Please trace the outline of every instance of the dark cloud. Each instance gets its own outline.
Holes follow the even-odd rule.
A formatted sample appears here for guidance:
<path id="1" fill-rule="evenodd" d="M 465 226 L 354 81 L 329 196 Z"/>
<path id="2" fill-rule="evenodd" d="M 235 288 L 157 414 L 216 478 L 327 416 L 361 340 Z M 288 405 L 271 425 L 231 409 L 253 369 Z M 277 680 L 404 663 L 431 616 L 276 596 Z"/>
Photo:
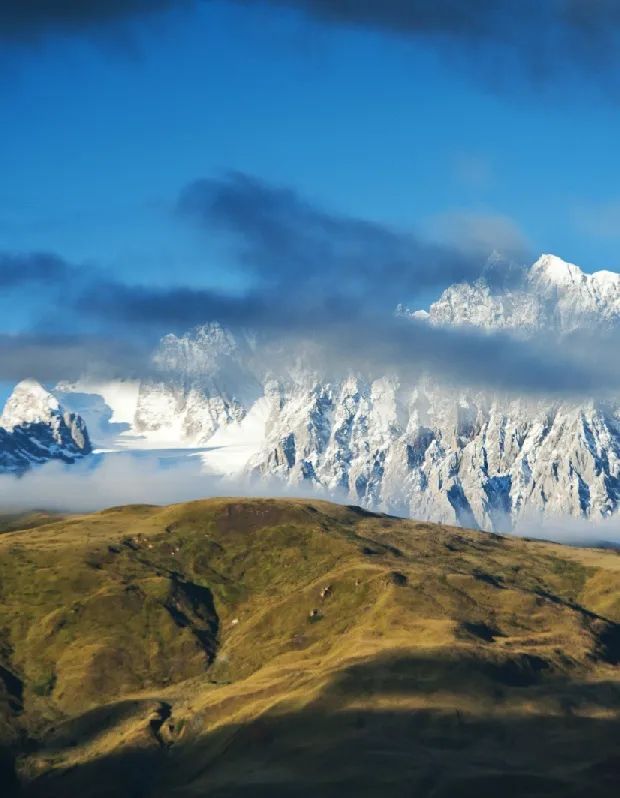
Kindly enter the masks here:
<path id="1" fill-rule="evenodd" d="M 368 29 L 418 40 L 424 40 L 441 48 L 442 53 L 451 54 L 455 47 L 488 67 L 496 67 L 508 61 L 525 68 L 534 79 L 569 68 L 606 76 L 604 71 L 620 66 L 618 47 L 620 36 L 620 4 L 615 0 L 265 0 L 272 6 L 297 9 L 324 23 Z M 254 0 L 238 0 L 246 4 Z"/>
<path id="2" fill-rule="evenodd" d="M 74 269 L 56 255 L 48 253 L 32 253 L 22 254 L 0 253 L 0 287 L 4 289 L 39 284 L 50 286 L 68 281 L 74 274 Z"/>
<path id="3" fill-rule="evenodd" d="M 617 339 L 582 338 L 578 343 L 547 338 L 522 340 L 508 334 L 434 327 L 426 323 L 390 315 L 371 314 L 363 308 L 351 307 L 347 313 L 331 313 L 326 303 L 324 313 L 306 313 L 287 307 L 281 296 L 268 303 L 264 297 L 227 298 L 222 302 L 208 292 L 161 288 L 154 294 L 149 288 L 108 285 L 100 300 L 87 311 L 106 323 L 107 335 L 89 336 L 18 335 L 0 337 L 0 377 L 11 382 L 31 375 L 43 381 L 75 379 L 86 373 L 93 377 L 150 377 L 159 375 L 149 355 L 156 339 L 144 334 L 156 331 L 157 335 L 176 326 L 179 331 L 207 320 L 217 320 L 236 331 L 250 329 L 258 335 L 255 366 L 286 378 L 293 362 L 301 356 L 308 367 L 335 380 L 352 370 L 371 379 L 391 372 L 410 382 L 427 373 L 449 384 L 531 395 L 580 396 L 603 395 L 620 389 L 620 371 L 614 364 Z"/>
<path id="4" fill-rule="evenodd" d="M 364 29 L 425 43 L 437 48 L 443 58 L 464 57 L 475 65 L 488 83 L 495 83 L 506 67 L 525 73 L 535 80 L 577 71 L 595 77 L 599 83 L 613 83 L 616 89 L 620 65 L 620 3 L 616 0 L 230 0 L 241 6 L 273 7 L 296 10 L 325 25 Z M 30 42 L 54 33 L 94 33 L 133 19 L 139 20 L 166 10 L 199 7 L 199 0 L 33 0 L 3 0 L 0 4 L 0 38 L 8 42 Z"/>
<path id="5" fill-rule="evenodd" d="M 589 42 L 597 36 L 606 36 L 611 33 L 610 28 L 620 23 L 620 11 L 616 0 L 518 0 L 386 0 L 260 0 L 276 6 L 297 8 L 328 22 L 361 26 L 410 35 L 431 35 L 440 34 L 459 38 L 507 40 L 516 40 L 538 23 L 558 26 L 577 33 Z M 239 0 L 246 5 L 253 0 Z"/>
<path id="6" fill-rule="evenodd" d="M 480 275 L 486 260 L 479 255 L 426 242 L 412 233 L 368 220 L 331 212 L 311 203 L 291 189 L 272 186 L 252 176 L 233 172 L 222 178 L 197 180 L 181 192 L 176 213 L 198 225 L 208 238 L 225 235 L 232 248 L 232 255 L 246 279 L 246 290 L 240 294 L 178 286 L 163 288 L 98 281 L 86 288 L 74 302 L 107 321 L 179 331 L 213 318 L 227 325 L 303 335 L 342 320 L 353 325 L 363 319 L 390 317 L 397 304 L 411 301 L 454 282 L 474 279 Z"/>
<path id="7" fill-rule="evenodd" d="M 65 335 L 56 335 L 41 333 L 0 334 L 0 381 L 17 382 L 26 378 L 35 378 L 44 382 L 55 382 L 61 380 L 74 380 L 85 374 L 105 378 L 118 378 L 149 375 L 151 367 L 147 346 L 125 337 L 120 338 L 113 336 L 113 330 L 109 330 L 107 336 L 89 336 L 81 334 Z"/>
<path id="8" fill-rule="evenodd" d="M 178 329 L 215 319 L 236 331 L 250 330 L 256 334 L 257 350 L 253 366 L 277 376 L 288 377 L 291 366 L 301 357 L 309 369 L 335 380 L 352 371 L 370 378 L 396 373 L 403 381 L 414 381 L 426 374 L 448 384 L 533 396 L 581 397 L 594 395 L 601 398 L 620 389 L 620 369 L 616 366 L 617 337 L 582 336 L 576 341 L 545 337 L 523 340 L 502 332 L 492 333 L 463 328 L 439 328 L 427 323 L 393 315 L 370 314 L 362 308 L 351 308 L 348 314 L 307 314 L 284 309 L 283 298 L 275 298 L 272 304 L 253 305 L 253 297 L 237 298 L 229 297 L 221 304 L 206 292 L 193 292 L 188 307 L 186 290 L 160 289 L 154 297 L 146 287 L 119 286 L 116 293 L 109 284 L 104 300 L 88 310 L 105 323 L 107 334 L 62 336 L 35 334 L 0 336 L 0 379 L 13 382 L 29 376 L 47 382 L 76 379 L 86 374 L 94 378 L 134 378 L 162 376 L 150 358 L 155 339 L 142 333 L 167 331 L 176 322 Z"/>
<path id="9" fill-rule="evenodd" d="M 10 41 L 24 41 L 35 40 L 49 33 L 67 33 L 88 32 L 110 24 L 174 7 L 190 6 L 194 4 L 191 0 L 0 0 L 0 38 Z"/>
<path id="10" fill-rule="evenodd" d="M 451 385 L 494 390 L 511 394 L 537 396 L 582 397 L 596 396 L 601 399 L 620 388 L 620 369 L 613 364 L 613 355 L 619 344 L 617 335 L 582 334 L 578 339 L 556 339 L 549 335 L 525 339 L 503 332 L 480 331 L 473 328 L 437 327 L 424 321 L 391 317 L 386 319 L 359 320 L 353 324 L 336 324 L 317 333 L 317 340 L 322 342 L 321 358 L 333 358 L 337 363 L 376 377 L 383 373 L 396 373 L 404 380 L 415 379 L 426 373 Z"/>
<path id="11" fill-rule="evenodd" d="M 391 372 L 412 380 L 427 372 L 450 383 L 528 394 L 601 395 L 620 389 L 620 369 L 614 365 L 618 342 L 612 334 L 556 340 L 550 335 L 523 340 L 504 333 L 480 332 L 467 328 L 445 329 L 394 314 L 397 302 L 407 302 L 431 288 L 441 288 L 454 281 L 474 279 L 483 271 L 497 290 L 513 285 L 521 272 L 496 259 L 485 265 L 477 258 L 453 248 L 429 244 L 411 233 L 327 211 L 285 188 L 275 188 L 247 175 L 234 174 L 223 178 L 195 182 L 181 193 L 177 212 L 198 224 L 207 237 L 226 235 L 248 282 L 245 291 L 231 292 L 183 286 L 156 287 L 103 279 L 97 271 L 81 271 L 50 255 L 5 258 L 7 285 L 19 280 L 21 263 L 23 281 L 38 280 L 63 297 L 61 316 L 73 335 L 51 337 L 40 323 L 37 334 L 0 337 L 0 377 L 8 381 L 30 375 L 46 381 L 75 378 L 84 372 L 136 376 L 152 376 L 154 367 L 149 355 L 159 336 L 171 331 L 182 332 L 198 324 L 216 320 L 235 331 L 250 330 L 257 334 L 259 366 L 285 376 L 294 359 L 302 355 L 308 364 L 337 378 L 352 369 L 372 377 Z"/>
<path id="12" fill-rule="evenodd" d="M 203 226 L 208 233 L 223 232 L 231 235 L 239 261 L 259 287 L 282 291 L 282 296 L 306 304 L 309 298 L 317 294 L 351 302 L 371 302 L 374 308 L 382 303 L 387 307 L 412 299 L 428 289 L 442 287 L 455 281 L 473 279 L 481 273 L 481 256 L 464 253 L 453 247 L 444 247 L 425 242 L 412 233 L 367 220 L 327 211 L 307 201 L 291 189 L 271 186 L 250 175 L 239 173 L 231 173 L 221 178 L 200 180 L 187 187 L 182 193 L 178 205 L 179 212 Z"/>
<path id="13" fill-rule="evenodd" d="M 181 192 L 176 211 L 200 226 L 206 236 L 227 235 L 238 263 L 248 277 L 248 290 L 238 294 L 180 287 L 158 288 L 111 283 L 94 285 L 80 303 L 108 323 L 141 328 L 181 331 L 208 320 L 217 320 L 230 328 L 256 330 L 270 361 L 266 367 L 286 371 L 292 357 L 301 350 L 308 362 L 337 376 L 350 368 L 375 376 L 390 370 L 412 379 L 426 371 L 454 383 L 532 394 L 586 395 L 620 388 L 620 370 L 609 368 L 616 340 L 556 341 L 549 337 L 524 341 L 507 334 L 461 329 L 443 329 L 394 315 L 395 305 L 454 282 L 475 279 L 483 272 L 496 291 L 515 285 L 523 271 L 496 258 L 486 264 L 477 256 L 426 242 L 411 233 L 366 220 L 329 212 L 287 188 L 273 187 L 249 175 L 234 173 L 221 178 L 196 181 Z"/>
<path id="14" fill-rule="evenodd" d="M 246 295 L 237 297 L 218 291 L 177 286 L 162 288 L 139 285 L 129 285 L 112 281 L 91 284 L 74 299 L 74 307 L 88 309 L 88 313 L 110 324 L 122 325 L 128 328 L 135 328 L 139 331 L 154 329 L 161 333 L 173 331 L 179 332 L 213 319 L 235 326 L 245 324 L 256 324 L 261 326 L 265 318 L 264 298 L 257 295 Z"/>

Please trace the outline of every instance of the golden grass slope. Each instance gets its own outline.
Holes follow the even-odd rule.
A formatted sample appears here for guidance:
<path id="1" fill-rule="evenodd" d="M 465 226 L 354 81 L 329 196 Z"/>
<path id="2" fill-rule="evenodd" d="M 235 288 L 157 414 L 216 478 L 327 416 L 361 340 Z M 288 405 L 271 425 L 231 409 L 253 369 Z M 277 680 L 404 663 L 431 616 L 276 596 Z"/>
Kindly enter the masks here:
<path id="1" fill-rule="evenodd" d="M 322 502 L 221 499 L 165 507 L 129 506 L 0 534 L 0 724 L 5 792 L 33 796 L 373 796 L 617 796 L 620 779 L 620 557 L 613 551 L 578 549 L 395 519 Z"/>

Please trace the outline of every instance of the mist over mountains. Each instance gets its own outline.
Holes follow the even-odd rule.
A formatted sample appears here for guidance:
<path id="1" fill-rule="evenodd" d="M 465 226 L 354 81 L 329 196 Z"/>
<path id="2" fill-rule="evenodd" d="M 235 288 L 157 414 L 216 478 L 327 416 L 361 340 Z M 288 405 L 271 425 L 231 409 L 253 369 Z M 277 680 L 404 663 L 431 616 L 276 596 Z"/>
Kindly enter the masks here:
<path id="1" fill-rule="evenodd" d="M 264 491 L 316 492 L 394 514 L 501 531 L 537 529 L 540 525 L 571 517 L 577 523 L 613 519 L 620 499 L 620 406 L 611 394 L 589 399 L 587 385 L 572 394 L 566 384 L 522 395 L 487 384 L 459 383 L 448 370 L 444 376 L 413 348 L 406 369 L 387 362 L 383 373 L 358 367 L 358 359 L 321 359 L 323 349 L 310 338 L 303 345 L 252 331 L 232 330 L 213 320 L 184 334 L 167 334 L 151 358 L 149 377 L 101 382 L 86 373 L 78 380 L 58 381 L 47 403 L 55 412 L 81 430 L 86 426 L 95 447 L 116 458 L 115 452 L 166 453 L 170 480 L 178 468 L 181 499 L 201 490 Z M 427 311 L 399 307 L 394 315 L 400 325 L 456 336 L 505 336 L 512 346 L 547 337 L 551 341 L 588 341 L 591 335 L 613 340 L 620 316 L 620 275 L 608 271 L 589 275 L 556 257 L 544 255 L 529 268 L 508 270 L 491 261 L 480 279 L 451 285 Z M 23 434 L 30 422 L 50 423 L 30 410 L 39 389 L 26 382 L 10 400 L 1 424 Z M 502 375 L 502 351 L 497 349 L 497 362 L 484 365 Z M 32 462 L 59 458 L 59 450 L 49 449 Z M 6 456 L 4 472 L 22 471 Z M 91 449 L 74 444 L 79 459 Z M 364 356 L 364 339 L 359 341 L 360 361 Z M 58 467 L 54 480 L 63 480 Z"/>

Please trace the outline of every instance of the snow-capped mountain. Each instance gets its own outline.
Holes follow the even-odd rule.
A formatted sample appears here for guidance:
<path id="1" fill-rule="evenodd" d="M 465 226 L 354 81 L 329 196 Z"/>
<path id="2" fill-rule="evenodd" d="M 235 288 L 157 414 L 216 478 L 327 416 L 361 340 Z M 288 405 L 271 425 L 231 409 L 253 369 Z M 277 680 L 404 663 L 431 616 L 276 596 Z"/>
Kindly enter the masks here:
<path id="1" fill-rule="evenodd" d="M 134 422 L 134 431 L 169 441 L 179 440 L 205 442 L 221 427 L 241 420 L 253 402 L 261 395 L 262 385 L 253 373 L 252 363 L 253 351 L 250 339 L 237 337 L 217 324 L 211 323 L 198 328 L 189 336 L 168 335 L 162 340 L 154 359 L 155 366 L 162 371 L 162 381 L 149 381 L 142 385 L 138 394 Z"/>
<path id="2" fill-rule="evenodd" d="M 502 285 L 501 270 L 498 276 L 491 267 L 488 274 L 475 282 L 455 285 L 448 288 L 430 309 L 429 320 L 436 324 L 465 324 L 487 329 L 501 329 L 529 333 L 539 330 L 549 330 L 565 334 L 576 330 L 603 325 L 612 326 L 620 323 L 620 274 L 608 271 L 600 271 L 587 275 L 577 266 L 552 255 L 543 255 L 528 269 L 510 271 L 508 285 Z"/>
<path id="3" fill-rule="evenodd" d="M 82 414 L 98 439 L 129 447 L 204 447 L 204 469 L 211 473 L 257 478 L 276 477 L 294 489 L 310 484 L 370 508 L 427 519 L 506 531 L 530 516 L 572 516 L 576 518 L 605 518 L 615 513 L 620 501 L 620 402 L 571 402 L 509 397 L 481 392 L 450 390 L 422 374 L 414 385 L 393 374 L 369 381 L 352 374 L 336 379 L 309 369 L 300 360 L 283 375 L 275 376 L 264 364 L 271 359 L 261 357 L 261 344 L 249 335 L 236 335 L 213 322 L 181 336 L 166 335 L 154 359 L 162 379 L 131 383 L 61 385 L 63 403 Z M 560 336 L 584 329 L 620 325 L 620 275 L 611 272 L 583 273 L 578 267 L 546 254 L 530 267 L 498 275 L 493 263 L 477 282 L 450 286 L 428 310 L 410 314 L 432 325 L 468 325 L 526 336 L 542 330 Z"/>
<path id="4" fill-rule="evenodd" d="M 85 424 L 81 417 L 62 408 L 56 397 L 34 380 L 25 380 L 18 384 L 7 401 L 0 419 L 0 472 L 21 473 L 33 465 L 44 463 L 50 460 L 59 460 L 70 463 L 91 452 L 91 445 Z"/>

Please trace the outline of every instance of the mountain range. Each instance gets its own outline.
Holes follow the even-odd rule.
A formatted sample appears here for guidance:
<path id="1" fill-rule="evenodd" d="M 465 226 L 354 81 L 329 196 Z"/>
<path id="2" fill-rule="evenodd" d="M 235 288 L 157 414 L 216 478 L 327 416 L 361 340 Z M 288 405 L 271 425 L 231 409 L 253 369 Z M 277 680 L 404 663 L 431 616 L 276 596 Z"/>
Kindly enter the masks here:
<path id="1" fill-rule="evenodd" d="M 413 383 L 391 373 L 370 381 L 353 372 L 335 377 L 297 363 L 282 377 L 266 367 L 259 338 L 248 333 L 235 333 L 212 321 L 183 335 L 165 335 L 152 359 L 162 377 L 133 381 L 59 383 L 44 400 L 42 389 L 30 382 L 19 384 L 2 416 L 2 469 L 18 471 L 48 458 L 73 460 L 90 452 L 88 432 L 98 447 L 200 448 L 205 472 L 235 479 L 277 478 L 293 491 L 308 485 L 376 511 L 506 532 L 539 518 L 605 519 L 614 515 L 620 500 L 620 402 L 553 399 L 509 396 L 490 391 L 450 389 L 422 372 Z M 501 269 L 492 261 L 478 281 L 450 286 L 428 310 L 397 309 L 400 314 L 432 326 L 506 332 L 523 338 L 540 332 L 564 336 L 620 324 L 620 274 L 604 271 L 589 274 L 553 255 L 544 255 L 528 268 Z"/>

